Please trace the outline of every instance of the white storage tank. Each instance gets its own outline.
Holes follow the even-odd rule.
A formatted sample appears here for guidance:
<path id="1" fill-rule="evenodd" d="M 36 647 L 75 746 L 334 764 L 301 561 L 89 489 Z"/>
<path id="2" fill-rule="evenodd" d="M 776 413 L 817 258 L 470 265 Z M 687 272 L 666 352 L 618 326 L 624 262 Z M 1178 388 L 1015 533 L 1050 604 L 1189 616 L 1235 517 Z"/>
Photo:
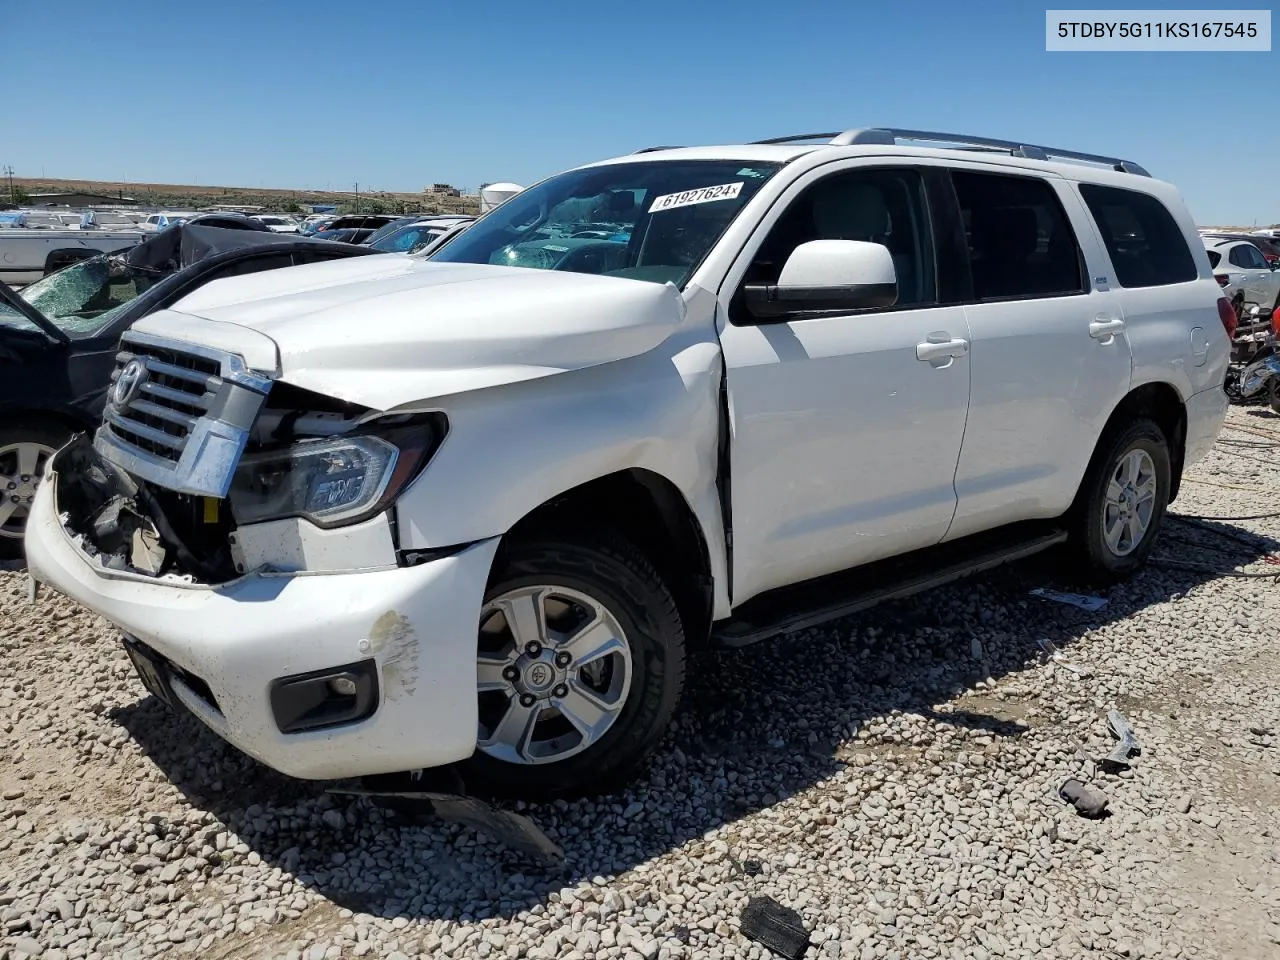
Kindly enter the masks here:
<path id="1" fill-rule="evenodd" d="M 482 185 L 480 189 L 480 214 L 485 213 L 519 193 L 525 188 L 515 183 L 505 182 Z"/>

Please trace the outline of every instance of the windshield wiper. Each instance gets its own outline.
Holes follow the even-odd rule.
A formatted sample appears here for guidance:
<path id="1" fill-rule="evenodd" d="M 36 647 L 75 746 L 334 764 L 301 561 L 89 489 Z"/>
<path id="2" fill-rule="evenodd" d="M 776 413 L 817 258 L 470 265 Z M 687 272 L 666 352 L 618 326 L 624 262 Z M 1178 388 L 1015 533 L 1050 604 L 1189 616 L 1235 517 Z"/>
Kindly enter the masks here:
<path id="1" fill-rule="evenodd" d="M 66 345 L 70 343 L 70 337 L 63 331 L 49 318 L 24 299 L 5 282 L 0 280 L 0 299 L 38 327 L 45 334 L 59 344 Z"/>

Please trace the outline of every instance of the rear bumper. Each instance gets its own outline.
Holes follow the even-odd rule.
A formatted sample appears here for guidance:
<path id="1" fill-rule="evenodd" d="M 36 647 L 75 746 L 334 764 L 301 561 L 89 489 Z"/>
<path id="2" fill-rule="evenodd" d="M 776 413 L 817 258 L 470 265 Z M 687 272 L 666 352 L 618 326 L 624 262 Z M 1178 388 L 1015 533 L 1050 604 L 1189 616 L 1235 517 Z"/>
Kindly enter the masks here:
<path id="1" fill-rule="evenodd" d="M 1202 459 L 1213 446 L 1226 419 L 1229 401 L 1221 386 L 1216 386 L 1192 395 L 1185 403 L 1187 422 L 1184 466 L 1188 466 Z"/>
<path id="2" fill-rule="evenodd" d="M 475 750 L 477 724 L 475 651 L 478 616 L 498 539 L 480 542 L 454 555 L 414 567 L 345 574 L 249 575 L 214 588 L 104 569 L 81 550 L 64 529 L 56 510 L 57 475 L 53 473 L 39 488 L 28 524 L 26 547 L 30 574 L 112 621 L 179 669 L 172 689 L 177 698 L 219 736 L 275 770 L 298 778 L 329 779 L 439 766 L 465 758 Z M 377 663 L 377 709 L 366 719 L 339 727 L 287 734 L 281 732 L 269 699 L 272 681 L 370 659 Z M 183 673 L 198 682 L 183 682 Z"/>

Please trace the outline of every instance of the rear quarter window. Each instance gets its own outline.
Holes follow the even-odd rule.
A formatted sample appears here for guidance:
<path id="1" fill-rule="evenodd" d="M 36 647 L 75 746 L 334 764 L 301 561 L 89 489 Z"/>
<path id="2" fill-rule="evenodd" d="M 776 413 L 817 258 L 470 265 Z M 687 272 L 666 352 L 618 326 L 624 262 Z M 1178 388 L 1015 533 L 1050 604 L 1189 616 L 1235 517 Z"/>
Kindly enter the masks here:
<path id="1" fill-rule="evenodd" d="M 1210 250 L 1206 252 L 1212 269 L 1216 268 L 1221 261 L 1221 255 L 1219 252 Z"/>
<path id="2" fill-rule="evenodd" d="M 1080 184 L 1080 191 L 1098 227 L 1112 263 L 1116 281 L 1121 287 L 1138 288 L 1189 282 L 1197 278 L 1195 262 L 1181 230 L 1172 215 L 1160 200 L 1146 193 L 1092 184 Z"/>

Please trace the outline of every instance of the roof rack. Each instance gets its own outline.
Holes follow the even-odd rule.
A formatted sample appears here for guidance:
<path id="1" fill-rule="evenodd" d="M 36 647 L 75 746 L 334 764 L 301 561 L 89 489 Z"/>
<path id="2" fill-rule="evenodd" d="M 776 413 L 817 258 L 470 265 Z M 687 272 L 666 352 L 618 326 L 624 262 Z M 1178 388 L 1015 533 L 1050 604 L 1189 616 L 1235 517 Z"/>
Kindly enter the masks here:
<path id="1" fill-rule="evenodd" d="M 1118 158 L 1025 143 L 976 136 L 894 128 L 878 127 L 846 130 L 841 132 L 800 134 L 755 141 L 756 144 L 783 144 L 825 139 L 830 145 L 896 145 L 900 139 L 951 145 L 963 149 L 993 149 L 1002 152 L 1008 151 L 1012 156 L 1035 160 L 1066 159 L 1105 165 L 1117 171 L 1150 177 L 1149 172 L 1136 163 Z"/>
<path id="2" fill-rule="evenodd" d="M 674 145 L 660 145 L 647 147 L 634 151 L 633 155 L 675 149 L 679 149 L 679 147 Z"/>

